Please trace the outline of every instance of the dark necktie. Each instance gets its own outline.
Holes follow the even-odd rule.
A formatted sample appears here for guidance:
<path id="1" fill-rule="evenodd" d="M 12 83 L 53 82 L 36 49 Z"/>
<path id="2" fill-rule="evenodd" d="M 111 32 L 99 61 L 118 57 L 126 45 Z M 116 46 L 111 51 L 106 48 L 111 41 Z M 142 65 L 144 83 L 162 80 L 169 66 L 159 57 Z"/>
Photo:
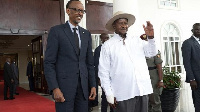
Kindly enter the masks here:
<path id="1" fill-rule="evenodd" d="M 77 28 L 73 28 L 74 32 L 75 43 L 78 49 L 78 54 L 79 52 L 79 41 L 78 34 L 76 32 Z"/>

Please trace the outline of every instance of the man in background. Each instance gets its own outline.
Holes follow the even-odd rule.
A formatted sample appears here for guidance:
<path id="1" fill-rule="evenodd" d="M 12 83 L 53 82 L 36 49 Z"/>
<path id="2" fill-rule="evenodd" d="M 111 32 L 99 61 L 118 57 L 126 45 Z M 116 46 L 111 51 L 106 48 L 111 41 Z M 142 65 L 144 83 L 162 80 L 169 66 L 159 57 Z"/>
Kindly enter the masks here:
<path id="1" fill-rule="evenodd" d="M 97 85 L 100 85 L 100 79 L 98 77 L 98 69 L 99 61 L 100 53 L 102 45 L 100 45 L 95 49 L 94 56 L 94 60 L 95 72 L 97 83 Z M 101 112 L 107 112 L 108 103 L 106 99 L 105 93 L 102 88 L 102 94 L 101 99 L 102 97 L 101 104 Z M 100 37 L 102 44 L 105 44 L 103 43 L 109 39 L 109 37 L 107 33 L 102 33 L 100 36 Z M 110 110 L 110 112 L 112 112 L 113 111 L 111 107 Z"/>
<path id="2" fill-rule="evenodd" d="M 6 61 L 4 65 L 4 100 L 6 100 L 10 99 L 11 100 L 15 99 L 13 96 L 13 86 L 14 80 L 12 71 L 11 66 L 11 58 L 9 57 L 5 59 L 7 60 Z M 9 94 L 10 94 L 9 98 L 7 97 L 7 93 L 9 87 Z"/>
<path id="3" fill-rule="evenodd" d="M 14 95 L 19 95 L 19 93 L 17 91 L 17 86 L 19 86 L 19 72 L 18 68 L 16 64 L 16 60 L 14 58 L 11 64 L 11 67 L 13 72 L 14 84 L 13 91 Z"/>
<path id="4" fill-rule="evenodd" d="M 28 62 L 26 75 L 28 76 L 29 85 L 30 91 L 34 91 L 34 82 L 33 71 L 32 62 L 29 56 L 27 59 Z"/>
<path id="5" fill-rule="evenodd" d="M 191 84 L 190 85 L 192 90 L 192 94 L 193 102 L 195 108 L 195 112 L 200 112 L 200 23 L 195 23 L 193 26 L 192 30 L 191 30 L 193 34 L 190 38 L 184 41 L 182 45 L 182 50 L 183 62 L 186 73 L 186 82 Z"/>
<path id="6" fill-rule="evenodd" d="M 163 62 L 160 55 L 160 51 L 157 52 L 159 53 L 155 56 L 151 57 L 146 57 L 146 60 L 149 72 L 150 77 L 153 90 L 153 93 L 148 95 L 149 97 L 149 107 L 148 112 L 162 112 L 160 97 L 161 93 L 162 95 L 163 85 L 164 87 L 163 80 L 162 63 Z M 140 36 L 141 39 L 147 41 L 147 36 L 148 35 L 144 34 Z"/>

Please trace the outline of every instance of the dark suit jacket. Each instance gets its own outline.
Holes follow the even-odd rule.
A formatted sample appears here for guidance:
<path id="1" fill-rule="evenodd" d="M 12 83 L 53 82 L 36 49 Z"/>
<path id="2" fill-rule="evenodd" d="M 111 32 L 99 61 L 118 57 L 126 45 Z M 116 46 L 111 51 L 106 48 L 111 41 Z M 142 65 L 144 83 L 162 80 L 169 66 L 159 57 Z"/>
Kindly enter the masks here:
<path id="1" fill-rule="evenodd" d="M 88 98 L 88 82 L 91 88 L 96 86 L 95 82 L 94 65 L 93 57 L 92 52 L 92 43 L 91 36 L 90 32 L 86 30 L 81 27 L 79 27 L 79 31 L 81 40 L 81 44 L 80 55 L 79 55 L 77 46 L 76 46 L 74 37 L 69 25 L 67 21 L 66 24 L 63 24 L 55 26 L 51 28 L 48 36 L 46 54 L 45 52 L 44 67 L 44 71 L 46 79 L 48 84 L 49 90 L 53 90 L 55 88 L 60 88 L 63 93 L 64 97 L 69 100 L 73 100 L 74 97 L 76 93 L 76 89 L 78 84 L 78 79 L 80 75 L 81 80 L 81 84 L 83 89 L 84 96 L 87 100 Z"/>
<path id="2" fill-rule="evenodd" d="M 94 55 L 94 63 L 95 69 L 95 73 L 98 72 L 99 59 L 100 55 L 101 47 L 103 45 L 99 45 L 95 50 Z"/>
<path id="3" fill-rule="evenodd" d="M 32 76 L 33 78 L 33 71 L 32 62 L 30 62 L 32 61 L 28 62 L 26 75 L 28 76 L 29 74 L 31 78 Z"/>
<path id="4" fill-rule="evenodd" d="M 10 87 L 11 83 L 11 79 L 15 80 L 13 78 L 13 73 L 11 68 L 11 64 L 10 66 L 7 62 L 4 64 L 4 83 L 7 83 Z"/>
<path id="5" fill-rule="evenodd" d="M 186 72 L 186 82 L 188 82 L 189 84 L 190 80 L 191 80 L 195 79 L 199 85 L 200 83 L 200 45 L 194 37 L 193 36 L 183 42 L 182 46 L 182 50 L 183 62 Z"/>

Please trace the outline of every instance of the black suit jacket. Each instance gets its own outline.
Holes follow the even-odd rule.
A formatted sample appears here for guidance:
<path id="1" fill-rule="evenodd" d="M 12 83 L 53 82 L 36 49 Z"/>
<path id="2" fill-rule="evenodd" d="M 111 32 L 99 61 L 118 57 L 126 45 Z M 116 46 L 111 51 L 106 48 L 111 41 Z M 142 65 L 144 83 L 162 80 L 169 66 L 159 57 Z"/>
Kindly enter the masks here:
<path id="1" fill-rule="evenodd" d="M 4 64 L 4 83 L 7 83 L 10 87 L 11 83 L 11 79 L 13 79 L 13 73 L 11 68 L 11 64 L 10 66 L 7 62 Z"/>
<path id="2" fill-rule="evenodd" d="M 28 76 L 29 74 L 31 78 L 32 76 L 33 78 L 33 71 L 32 62 L 30 62 L 32 61 L 28 62 L 26 75 Z"/>
<path id="3" fill-rule="evenodd" d="M 79 26 L 79 31 L 80 35 L 81 43 L 80 55 L 79 55 L 77 46 L 76 46 L 74 37 L 69 25 L 67 21 L 66 24 L 63 24 L 55 26 L 51 28 L 48 37 L 47 44 L 47 48 L 45 53 L 44 66 L 44 71 L 46 79 L 48 84 L 49 90 L 53 90 L 55 88 L 60 88 L 66 100 L 73 100 L 76 93 L 76 89 L 78 84 L 78 79 L 80 75 L 81 81 L 81 85 L 83 89 L 84 96 L 87 100 L 88 98 L 88 82 L 91 88 L 96 86 L 95 82 L 94 65 L 92 50 L 92 43 L 91 36 L 90 32 L 86 30 Z"/>
<path id="4" fill-rule="evenodd" d="M 94 55 L 94 59 L 95 73 L 99 74 L 98 73 L 98 70 L 99 60 L 101 48 L 102 45 L 99 45 L 95 50 Z"/>
<path id="5" fill-rule="evenodd" d="M 190 80 L 191 80 L 195 79 L 199 85 L 200 83 L 200 45 L 194 37 L 193 36 L 183 42 L 182 46 L 182 50 L 183 62 L 186 72 L 186 82 L 188 82 L 189 84 Z"/>

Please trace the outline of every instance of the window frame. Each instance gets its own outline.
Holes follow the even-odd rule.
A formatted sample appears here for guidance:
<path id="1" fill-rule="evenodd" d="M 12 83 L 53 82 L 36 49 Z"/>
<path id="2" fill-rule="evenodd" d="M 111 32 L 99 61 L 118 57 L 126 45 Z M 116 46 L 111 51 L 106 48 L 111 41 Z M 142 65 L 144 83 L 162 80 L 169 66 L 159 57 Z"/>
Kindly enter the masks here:
<path id="1" fill-rule="evenodd" d="M 170 21 L 167 22 L 165 22 L 161 27 L 161 44 L 162 42 L 161 46 L 162 50 L 161 51 L 161 55 L 163 60 L 163 64 L 162 65 L 170 68 L 170 71 L 174 69 L 173 68 L 176 70 L 178 70 L 180 66 L 181 72 L 179 73 L 184 73 L 183 61 L 182 57 L 181 46 L 182 45 L 181 36 L 182 33 L 181 33 L 179 25 L 174 22 Z M 164 29 L 166 26 L 167 25 L 173 25 L 175 30 L 176 31 L 178 32 L 178 36 L 170 35 L 168 34 L 170 33 L 164 34 Z M 168 58 L 169 59 L 168 62 L 170 63 L 167 63 L 172 65 L 166 65 L 167 61 Z M 169 40 L 169 38 L 173 38 L 175 40 Z M 166 52 L 164 51 L 171 51 L 166 54 Z M 168 31 L 171 32 L 169 27 Z M 164 38 L 165 37 L 168 39 L 164 40 Z M 175 53 L 171 52 L 174 51 L 177 53 Z M 167 58 L 166 55 L 170 56 Z M 179 38 L 177 41 L 176 38 Z M 168 47 L 172 46 L 171 47 L 171 48 Z M 168 50 L 165 50 L 166 48 Z M 177 56 L 176 56 L 177 54 L 179 55 Z M 175 56 L 173 56 L 171 55 L 175 55 Z M 174 44 L 174 48 L 173 46 Z M 176 46 L 178 47 L 175 47 Z M 178 51 L 178 54 L 177 52 Z M 173 64 L 174 63 L 176 64 Z M 178 63 L 180 64 L 177 64 Z"/>
<path id="2" fill-rule="evenodd" d="M 175 7 L 171 6 L 167 6 L 161 5 L 161 1 L 165 1 L 163 0 L 158 0 L 158 7 L 159 9 L 163 9 L 176 10 L 180 10 L 180 0 L 176 0 L 176 2 L 177 6 Z M 172 0 L 170 0 L 170 1 L 171 1 Z"/>

